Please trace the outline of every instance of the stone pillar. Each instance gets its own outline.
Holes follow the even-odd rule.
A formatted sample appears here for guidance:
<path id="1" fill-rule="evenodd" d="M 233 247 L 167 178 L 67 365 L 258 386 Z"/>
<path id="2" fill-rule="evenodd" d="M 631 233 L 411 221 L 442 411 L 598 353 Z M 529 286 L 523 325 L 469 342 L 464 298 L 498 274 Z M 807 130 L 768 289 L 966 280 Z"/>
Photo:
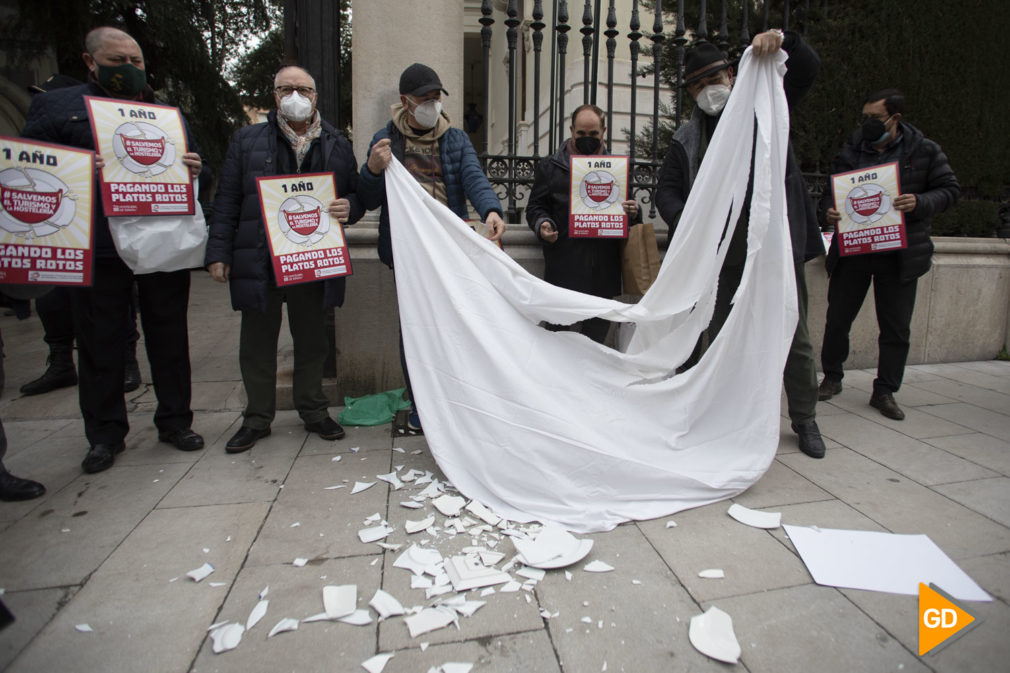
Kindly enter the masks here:
<path id="1" fill-rule="evenodd" d="M 370 0 L 354 6 L 352 41 L 353 121 L 354 152 L 359 162 L 364 163 L 371 136 L 390 120 L 389 107 L 398 101 L 398 78 L 405 68 L 416 61 L 434 68 L 450 96 L 443 96 L 443 107 L 455 126 L 461 128 L 464 108 L 463 51 L 464 2 L 460 0 L 423 0 L 407 3 L 402 0 Z"/>

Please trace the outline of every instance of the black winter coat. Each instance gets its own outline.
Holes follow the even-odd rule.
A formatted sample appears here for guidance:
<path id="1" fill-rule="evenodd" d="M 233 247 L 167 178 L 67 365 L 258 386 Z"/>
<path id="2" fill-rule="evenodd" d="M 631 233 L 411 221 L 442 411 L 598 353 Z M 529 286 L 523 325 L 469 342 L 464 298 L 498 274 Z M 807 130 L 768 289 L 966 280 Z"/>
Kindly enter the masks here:
<path id="1" fill-rule="evenodd" d="M 934 247 L 930 237 L 930 228 L 933 217 L 953 206 L 960 194 L 960 187 L 945 155 L 938 144 L 924 137 L 917 128 L 900 121 L 901 141 L 892 148 L 879 152 L 863 140 L 860 130 L 853 134 L 832 162 L 831 173 L 835 174 L 895 161 L 899 162 L 900 189 L 903 194 L 916 194 L 917 201 L 915 210 L 905 213 L 907 248 L 891 253 L 873 253 L 895 255 L 900 266 L 899 277 L 902 282 L 913 280 L 929 271 Z M 828 188 L 822 197 L 818 210 L 820 221 L 827 227 L 826 210 L 835 206 L 832 192 Z M 840 261 L 836 236 L 828 253 L 826 264 L 829 276 Z"/>
<path id="2" fill-rule="evenodd" d="M 337 198 L 347 198 L 350 202 L 350 212 L 347 224 L 352 224 L 362 217 L 364 210 L 357 196 L 357 165 L 350 142 L 337 130 L 324 120 L 320 137 L 314 140 L 299 169 L 294 166 L 294 153 L 278 127 L 275 110 L 270 112 L 267 122 L 245 127 L 236 132 L 229 147 L 222 170 L 214 205 L 204 266 L 219 262 L 231 265 L 229 284 L 233 309 L 265 311 L 267 288 L 275 286 L 268 242 L 255 178 L 290 174 L 333 172 Z M 325 304 L 326 308 L 343 305 L 345 278 L 325 279 Z"/>
<path id="3" fill-rule="evenodd" d="M 553 285 L 600 297 L 611 298 L 622 293 L 622 264 L 621 239 L 571 238 L 568 233 L 570 202 L 570 156 L 566 142 L 554 155 L 541 159 L 537 166 L 526 212 L 527 223 L 542 243 L 545 265 L 544 279 Z M 540 222 L 550 219 L 558 230 L 558 239 L 553 243 L 544 242 L 540 236 Z M 632 224 L 642 222 L 640 208 Z"/>

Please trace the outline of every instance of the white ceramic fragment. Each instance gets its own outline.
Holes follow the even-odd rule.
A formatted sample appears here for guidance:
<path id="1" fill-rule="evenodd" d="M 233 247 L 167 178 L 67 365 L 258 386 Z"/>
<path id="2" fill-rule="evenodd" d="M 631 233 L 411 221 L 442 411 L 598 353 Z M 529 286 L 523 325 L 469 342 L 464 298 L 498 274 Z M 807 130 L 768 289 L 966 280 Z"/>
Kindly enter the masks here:
<path id="1" fill-rule="evenodd" d="M 346 485 L 341 484 L 343 485 L 336 485 L 325 487 L 324 486 L 324 490 L 334 490 L 344 488 L 346 488 Z"/>
<path id="2" fill-rule="evenodd" d="M 615 569 L 608 564 L 599 560 L 594 560 L 583 567 L 584 571 L 597 573 L 613 571 Z"/>
<path id="3" fill-rule="evenodd" d="M 292 562 L 293 567 L 304 567 L 308 563 L 308 559 L 303 557 L 297 557 Z"/>
<path id="4" fill-rule="evenodd" d="M 425 572 L 425 568 L 441 562 L 442 558 L 441 553 L 436 549 L 422 548 L 415 545 L 411 545 L 400 555 L 394 563 L 394 567 L 407 569 L 416 575 L 420 575 Z"/>
<path id="5" fill-rule="evenodd" d="M 235 623 L 228 623 L 210 632 L 210 637 L 212 641 L 212 650 L 216 654 L 235 649 L 240 643 L 245 630 L 241 624 Z"/>
<path id="6" fill-rule="evenodd" d="M 505 558 L 505 553 L 482 550 L 477 553 L 482 563 L 487 566 L 493 566 Z"/>
<path id="7" fill-rule="evenodd" d="M 394 597 L 390 594 L 378 588 L 368 604 L 383 618 L 387 618 L 391 616 L 402 615 L 405 611 L 401 603 Z"/>
<path id="8" fill-rule="evenodd" d="M 426 589 L 433 586 L 432 580 L 422 575 L 411 575 L 411 589 Z"/>
<path id="9" fill-rule="evenodd" d="M 433 482 L 433 472 L 427 471 L 421 476 L 416 478 L 415 484 L 419 485 Z"/>
<path id="10" fill-rule="evenodd" d="M 424 608 L 420 613 L 403 618 L 408 628 L 410 636 L 412 638 L 425 633 L 446 627 L 450 624 L 455 623 L 458 618 L 454 609 L 442 607 Z"/>
<path id="11" fill-rule="evenodd" d="M 321 621 L 331 621 L 325 611 L 302 619 L 301 622 L 304 623 L 309 623 Z"/>
<path id="12" fill-rule="evenodd" d="M 348 450 L 353 453 L 357 453 L 360 451 L 360 447 L 352 447 Z"/>
<path id="13" fill-rule="evenodd" d="M 364 609 L 356 609 L 350 614 L 340 618 L 337 621 L 348 624 L 358 626 L 364 626 L 369 624 L 372 622 L 372 618 L 368 610 Z"/>
<path id="14" fill-rule="evenodd" d="M 75 628 L 78 632 L 85 633 L 92 633 L 93 631 L 92 627 L 87 623 L 83 623 L 75 626 Z"/>
<path id="15" fill-rule="evenodd" d="M 268 638 L 284 632 L 297 630 L 299 624 L 299 620 L 292 618 L 283 618 L 271 629 L 268 635 Z"/>
<path id="16" fill-rule="evenodd" d="M 335 619 L 352 614 L 356 608 L 357 596 L 357 586 L 352 584 L 350 585 L 328 585 L 323 587 L 323 598 L 324 610 L 330 619 Z"/>
<path id="17" fill-rule="evenodd" d="M 441 665 L 440 670 L 441 673 L 470 673 L 473 667 L 472 663 L 448 662 Z"/>
<path id="18" fill-rule="evenodd" d="M 536 582 L 543 580 L 546 574 L 546 570 L 530 567 L 524 567 L 516 571 L 515 574 L 527 578 Z"/>
<path id="19" fill-rule="evenodd" d="M 514 581 L 510 581 L 497 590 L 501 593 L 509 593 L 518 592 L 522 587 L 521 583 Z"/>
<path id="20" fill-rule="evenodd" d="M 728 509 L 728 514 L 737 521 L 746 525 L 758 528 L 767 529 L 774 529 L 779 527 L 781 523 L 781 512 L 767 512 L 750 509 L 735 503 Z"/>
<path id="21" fill-rule="evenodd" d="M 419 509 L 424 507 L 424 503 L 413 501 L 401 501 L 400 504 L 403 507 L 411 509 Z"/>
<path id="22" fill-rule="evenodd" d="M 364 523 L 368 524 L 369 523 L 376 523 L 382 520 L 382 517 L 380 513 L 377 512 L 364 519 Z"/>
<path id="23" fill-rule="evenodd" d="M 666 522 L 665 526 L 667 529 L 677 527 L 677 523 L 672 520 L 670 520 Z"/>
<path id="24" fill-rule="evenodd" d="M 375 542 L 384 538 L 395 530 L 385 523 L 380 524 L 380 525 L 364 529 L 358 530 L 358 536 L 361 542 L 366 543 Z"/>
<path id="25" fill-rule="evenodd" d="M 377 545 L 386 550 L 395 551 L 399 549 L 404 545 L 400 544 L 388 543 L 382 542 L 378 542 Z"/>
<path id="26" fill-rule="evenodd" d="M 444 595 L 453 591 L 453 587 L 449 584 L 441 585 L 435 585 L 425 590 L 426 599 L 430 599 L 437 596 Z"/>
<path id="27" fill-rule="evenodd" d="M 390 473 L 379 475 L 375 475 L 377 479 L 387 482 L 393 487 L 393 490 L 400 490 L 404 485 L 399 478 L 395 471 Z"/>
<path id="28" fill-rule="evenodd" d="M 472 513 L 486 523 L 493 526 L 500 522 L 501 518 L 481 503 L 473 499 L 466 507 L 466 510 Z"/>
<path id="29" fill-rule="evenodd" d="M 401 447 L 393 447 L 392 451 L 404 454 L 406 450 Z"/>
<path id="30" fill-rule="evenodd" d="M 472 616 L 477 610 L 486 605 L 486 601 L 465 601 L 460 605 L 453 605 L 452 607 L 460 614 L 466 617 Z"/>
<path id="31" fill-rule="evenodd" d="M 443 515 L 453 517 L 458 516 L 462 508 L 466 503 L 464 498 L 457 496 L 452 496 L 447 494 L 443 494 L 431 502 Z"/>
<path id="32" fill-rule="evenodd" d="M 394 656 L 394 653 L 384 653 L 382 654 L 378 654 L 361 663 L 361 666 L 369 673 L 381 673 L 389 660 Z"/>
<path id="33" fill-rule="evenodd" d="M 484 565 L 478 559 L 468 556 L 452 556 L 445 563 L 445 571 L 449 577 L 455 590 L 460 591 L 506 583 L 512 580 L 507 573 Z"/>
<path id="34" fill-rule="evenodd" d="M 723 579 L 725 576 L 723 569 L 706 569 L 699 572 L 698 575 L 700 578 L 711 579 Z"/>
<path id="35" fill-rule="evenodd" d="M 692 645 L 700 652 L 714 659 L 728 663 L 737 663 L 741 653 L 741 649 L 733 630 L 732 620 L 730 615 L 713 606 L 704 613 L 691 618 L 689 630 L 689 638 Z"/>
<path id="36" fill-rule="evenodd" d="M 338 455 L 331 458 L 331 462 L 339 462 L 342 458 L 342 456 Z"/>
<path id="37" fill-rule="evenodd" d="M 351 491 L 351 494 L 356 494 L 361 492 L 373 486 L 377 482 L 360 482 L 356 481 Z"/>
<path id="38" fill-rule="evenodd" d="M 577 539 L 567 531 L 560 527 L 549 523 L 543 527 L 534 539 L 530 540 L 512 536 L 513 545 L 519 553 L 520 560 L 526 565 L 531 567 L 552 569 L 565 567 L 574 564 L 586 557 L 593 547 L 593 539 Z"/>
<path id="39" fill-rule="evenodd" d="M 209 563 L 205 562 L 203 565 L 187 573 L 187 576 L 194 580 L 195 582 L 199 582 L 214 572 L 214 567 Z"/>
<path id="40" fill-rule="evenodd" d="M 434 524 L 435 519 L 434 515 L 430 515 L 424 519 L 417 521 L 407 519 L 403 527 L 408 534 L 416 533 L 425 530 Z"/>
<path id="41" fill-rule="evenodd" d="M 269 600 L 260 600 L 250 613 L 247 619 L 245 630 L 249 630 L 259 622 L 267 612 Z"/>

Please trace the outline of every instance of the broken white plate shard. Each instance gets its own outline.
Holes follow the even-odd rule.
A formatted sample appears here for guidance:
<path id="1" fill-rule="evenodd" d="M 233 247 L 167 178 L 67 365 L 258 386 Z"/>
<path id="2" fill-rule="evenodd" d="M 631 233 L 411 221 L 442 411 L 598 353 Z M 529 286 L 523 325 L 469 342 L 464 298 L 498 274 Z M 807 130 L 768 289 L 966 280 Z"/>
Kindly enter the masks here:
<path id="1" fill-rule="evenodd" d="M 484 597 L 495 594 L 495 589 L 492 587 L 488 587 L 483 589 L 480 593 L 480 597 Z"/>
<path id="2" fill-rule="evenodd" d="M 452 606 L 458 613 L 466 617 L 470 617 L 480 608 L 486 605 L 486 601 L 466 601 L 461 605 L 456 605 Z"/>
<path id="3" fill-rule="evenodd" d="M 380 475 L 376 475 L 376 478 L 389 483 L 393 488 L 393 490 L 400 490 L 404 485 L 399 478 L 395 471 L 389 473 Z"/>
<path id="4" fill-rule="evenodd" d="M 378 654 L 361 663 L 361 666 L 369 673 L 381 673 L 389 660 L 394 656 L 394 653 L 384 653 L 382 654 Z"/>
<path id="5" fill-rule="evenodd" d="M 83 623 L 75 626 L 75 628 L 78 632 L 85 633 L 89 633 L 94 632 L 92 628 L 88 623 Z"/>
<path id="6" fill-rule="evenodd" d="M 671 520 L 667 521 L 665 526 L 667 529 L 677 527 L 677 523 L 675 521 Z"/>
<path id="7" fill-rule="evenodd" d="M 444 494 L 431 502 L 444 516 L 454 517 L 459 515 L 460 511 L 466 503 L 465 499 L 461 497 Z"/>
<path id="8" fill-rule="evenodd" d="M 269 601 L 267 600 L 260 600 L 250 613 L 245 626 L 245 630 L 249 630 L 258 623 L 267 612 Z"/>
<path id="9" fill-rule="evenodd" d="M 416 478 L 415 483 L 418 485 L 427 483 L 431 483 L 433 480 L 433 472 L 427 471 L 421 476 Z"/>
<path id="10" fill-rule="evenodd" d="M 396 544 L 392 543 L 378 542 L 377 545 L 386 550 L 395 551 L 402 547 L 404 545 L 397 543 Z"/>
<path id="11" fill-rule="evenodd" d="M 401 481 L 406 482 L 411 482 L 415 481 L 418 477 L 424 474 L 423 472 L 415 469 L 411 469 L 407 471 L 407 472 L 400 476 Z"/>
<path id="12" fill-rule="evenodd" d="M 269 592 L 269 585 L 268 585 L 258 594 L 258 598 L 261 600 L 265 599 Z"/>
<path id="13" fill-rule="evenodd" d="M 587 616 L 583 617 L 582 617 L 580 621 L 584 623 L 590 624 L 594 623 L 591 617 Z"/>
<path id="14" fill-rule="evenodd" d="M 689 638 L 692 645 L 700 652 L 716 660 L 736 664 L 741 654 L 741 649 L 733 630 L 732 620 L 730 615 L 713 606 L 704 613 L 691 618 L 689 630 Z"/>
<path id="15" fill-rule="evenodd" d="M 342 456 L 338 455 L 331 458 L 331 462 L 339 462 L 342 458 Z"/>
<path id="16" fill-rule="evenodd" d="M 571 572 L 567 571 L 565 571 L 565 576 L 566 580 L 570 582 L 572 580 L 573 576 Z"/>
<path id="17" fill-rule="evenodd" d="M 225 620 L 220 622 L 215 623 L 208 627 L 207 631 L 209 632 L 214 630 L 229 623 L 229 620 Z"/>
<path id="18" fill-rule="evenodd" d="M 779 527 L 781 523 L 781 512 L 767 512 L 750 509 L 735 503 L 729 507 L 728 514 L 733 518 L 743 524 L 757 528 L 768 529 L 774 529 Z"/>
<path id="19" fill-rule="evenodd" d="M 370 624 L 372 620 L 371 616 L 368 610 L 364 609 L 357 609 L 349 615 L 339 618 L 337 621 L 357 626 L 362 626 Z"/>
<path id="20" fill-rule="evenodd" d="M 502 518 L 495 514 L 491 510 L 478 501 L 472 500 L 466 507 L 467 511 L 469 511 L 489 525 L 496 525 Z"/>
<path id="21" fill-rule="evenodd" d="M 360 451 L 360 447 L 352 447 L 348 450 L 353 453 L 357 453 Z"/>
<path id="22" fill-rule="evenodd" d="M 290 528 L 299 527 L 301 526 L 301 523 L 299 522 L 294 522 L 289 526 Z"/>
<path id="23" fill-rule="evenodd" d="M 473 667 L 473 663 L 446 662 L 440 668 L 441 673 L 470 673 Z"/>
<path id="24" fill-rule="evenodd" d="M 239 644 L 245 630 L 241 624 L 235 623 L 228 623 L 210 632 L 210 637 L 212 641 L 212 650 L 216 654 L 235 649 Z"/>
<path id="25" fill-rule="evenodd" d="M 204 554 L 210 553 L 210 549 L 205 547 L 202 550 Z"/>
<path id="26" fill-rule="evenodd" d="M 589 572 L 594 572 L 599 573 L 613 571 L 613 567 L 606 563 L 598 560 L 594 560 L 583 567 L 583 570 Z"/>
<path id="27" fill-rule="evenodd" d="M 306 565 L 309 559 L 301 557 L 297 557 L 292 561 L 292 565 L 296 567 L 302 567 Z"/>
<path id="28" fill-rule="evenodd" d="M 292 618 L 283 618 L 271 629 L 268 635 L 268 638 L 284 632 L 297 630 L 299 624 L 299 620 Z"/>
<path id="29" fill-rule="evenodd" d="M 215 588 L 225 586 L 228 584 L 225 582 L 211 582 L 208 585 Z"/>
<path id="30" fill-rule="evenodd" d="M 423 652 L 428 648 L 429 644 L 428 642 L 421 642 L 419 646 L 421 651 Z"/>
<path id="31" fill-rule="evenodd" d="M 417 533 L 426 529 L 433 525 L 435 520 L 434 515 L 430 515 L 422 520 L 417 521 L 411 520 L 406 520 L 404 527 L 405 531 L 409 534 Z"/>
<path id="32" fill-rule="evenodd" d="M 519 558 L 525 565 L 540 568 L 561 568 L 574 564 L 587 556 L 593 547 L 593 539 L 577 539 L 564 529 L 554 524 L 548 524 L 543 527 L 533 540 L 512 536 L 512 542 L 519 554 Z"/>
<path id="33" fill-rule="evenodd" d="M 453 531 L 457 534 L 462 534 L 466 532 L 466 528 L 463 522 L 458 518 L 452 518 L 446 521 L 447 527 L 451 527 L 451 530 L 447 530 L 447 532 L 453 532 Z"/>
<path id="34" fill-rule="evenodd" d="M 366 543 L 375 542 L 386 537 L 394 531 L 388 524 L 384 523 L 377 526 L 359 530 L 358 532 L 358 536 L 361 542 Z"/>
<path id="35" fill-rule="evenodd" d="M 509 593 L 518 592 L 522 587 L 521 583 L 514 581 L 510 581 L 503 586 L 497 590 L 501 593 Z"/>
<path id="36" fill-rule="evenodd" d="M 324 610 L 330 619 L 335 619 L 349 615 L 356 609 L 357 595 L 357 585 L 328 585 L 323 587 L 323 598 Z"/>
<path id="37" fill-rule="evenodd" d="M 377 512 L 364 519 L 364 523 L 368 524 L 369 523 L 376 523 L 382 520 L 382 517 L 380 513 Z"/>
<path id="38" fill-rule="evenodd" d="M 419 455 L 424 452 L 423 451 L 422 449 L 415 449 L 415 450 L 410 451 L 411 455 Z"/>
<path id="39" fill-rule="evenodd" d="M 449 557 L 444 566 L 455 591 L 461 591 L 510 582 L 511 578 L 507 573 L 485 566 L 474 557 L 462 556 Z"/>
<path id="40" fill-rule="evenodd" d="M 700 578 L 711 579 L 723 579 L 725 576 L 723 569 L 706 569 L 699 572 L 698 575 Z"/>
<path id="41" fill-rule="evenodd" d="M 413 501 L 401 501 L 400 504 L 403 507 L 411 509 L 419 509 L 424 507 L 424 503 Z"/>
<path id="42" fill-rule="evenodd" d="M 515 574 L 529 579 L 538 582 L 544 579 L 546 572 L 545 570 L 529 567 L 522 567 Z"/>
<path id="43" fill-rule="evenodd" d="M 394 563 L 394 567 L 401 568 L 409 570 L 416 575 L 421 575 L 425 572 L 425 568 L 436 564 L 442 561 L 441 553 L 436 549 L 421 548 L 416 545 L 411 545 L 400 555 Z"/>
<path id="44" fill-rule="evenodd" d="M 393 447 L 392 451 L 404 454 L 406 450 L 401 447 Z"/>
<path id="45" fill-rule="evenodd" d="M 390 594 L 378 588 L 368 604 L 378 613 L 380 617 L 385 618 L 404 614 L 405 610 L 399 601 Z"/>
<path id="46" fill-rule="evenodd" d="M 344 488 L 346 488 L 346 485 L 334 485 L 332 486 L 324 487 L 324 490 L 334 490 Z"/>
<path id="47" fill-rule="evenodd" d="M 356 481 L 352 489 L 351 494 L 355 494 L 364 491 L 372 486 L 377 482 L 360 482 Z"/>
<path id="48" fill-rule="evenodd" d="M 457 618 L 455 610 L 443 607 L 425 608 L 420 613 L 403 618 L 409 630 L 410 637 L 415 637 L 419 635 L 445 627 L 456 622 Z"/>
<path id="49" fill-rule="evenodd" d="M 426 589 L 433 586 L 432 580 L 422 575 L 411 575 L 411 589 Z"/>
<path id="50" fill-rule="evenodd" d="M 194 580 L 195 582 L 199 582 L 214 572 L 214 567 L 209 563 L 205 562 L 202 566 L 187 573 L 187 576 Z"/>
<path id="51" fill-rule="evenodd" d="M 436 596 L 447 594 L 453 591 L 453 587 L 449 584 L 443 585 L 436 585 L 425 590 L 426 599 L 430 599 Z"/>
<path id="52" fill-rule="evenodd" d="M 494 566 L 504 558 L 506 555 L 500 552 L 486 551 L 483 550 L 478 552 L 478 554 L 483 564 L 487 566 Z"/>
<path id="53" fill-rule="evenodd" d="M 329 621 L 329 618 L 325 612 L 322 612 L 302 619 L 301 622 L 304 623 L 309 623 L 321 621 Z"/>

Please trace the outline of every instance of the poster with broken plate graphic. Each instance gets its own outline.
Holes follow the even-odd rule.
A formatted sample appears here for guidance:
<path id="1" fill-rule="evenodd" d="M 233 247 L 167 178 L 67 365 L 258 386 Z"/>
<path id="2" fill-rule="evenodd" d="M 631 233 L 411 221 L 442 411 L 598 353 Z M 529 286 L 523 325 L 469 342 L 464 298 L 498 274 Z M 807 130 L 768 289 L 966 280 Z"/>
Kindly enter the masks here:
<path id="1" fill-rule="evenodd" d="M 570 172 L 571 179 L 570 192 L 569 236 L 575 238 L 627 238 L 628 218 L 623 208 L 623 201 L 627 199 L 628 185 L 628 158 L 620 156 L 577 156 L 570 157 Z"/>
<path id="2" fill-rule="evenodd" d="M 903 249 L 907 247 L 904 214 L 893 206 L 894 199 L 901 194 L 897 161 L 832 175 L 831 182 L 836 208 L 842 217 L 836 228 L 840 255 L 845 256 Z"/>
<path id="3" fill-rule="evenodd" d="M 94 154 L 90 151 L 0 136 L 0 283 L 36 285 L 90 285 L 92 264 L 92 204 L 94 185 Z"/>
<path id="4" fill-rule="evenodd" d="M 327 205 L 337 198 L 332 172 L 256 178 L 277 287 L 351 275 L 352 271 L 345 237 L 339 221 L 328 214 Z"/>
<path id="5" fill-rule="evenodd" d="M 195 196 L 189 167 L 182 163 L 182 155 L 188 152 L 182 118 L 177 108 L 167 106 L 85 96 L 96 150 L 106 164 L 101 171 L 101 193 L 106 216 L 193 215 L 195 211 Z"/>

